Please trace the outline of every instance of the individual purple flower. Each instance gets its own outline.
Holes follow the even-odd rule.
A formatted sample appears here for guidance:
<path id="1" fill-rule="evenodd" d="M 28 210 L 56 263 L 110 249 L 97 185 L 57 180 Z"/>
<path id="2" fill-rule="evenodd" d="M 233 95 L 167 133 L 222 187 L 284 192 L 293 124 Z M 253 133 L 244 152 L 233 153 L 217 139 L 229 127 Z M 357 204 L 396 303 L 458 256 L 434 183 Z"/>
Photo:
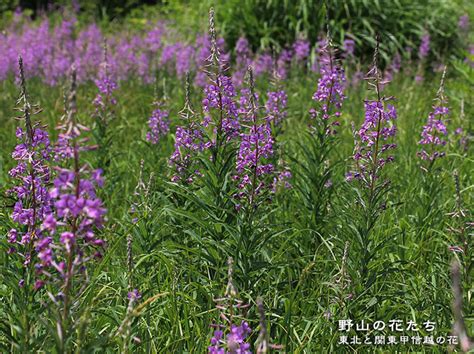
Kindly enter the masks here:
<path id="1" fill-rule="evenodd" d="M 150 130 L 146 136 L 147 141 L 153 144 L 157 144 L 162 136 L 165 136 L 169 131 L 169 127 L 168 112 L 164 110 L 157 108 L 152 113 L 149 119 L 148 124 Z"/>
<path id="2" fill-rule="evenodd" d="M 127 296 L 129 300 L 133 300 L 135 301 L 141 298 L 142 296 L 138 289 L 133 289 L 132 291 L 128 292 L 128 294 Z"/>

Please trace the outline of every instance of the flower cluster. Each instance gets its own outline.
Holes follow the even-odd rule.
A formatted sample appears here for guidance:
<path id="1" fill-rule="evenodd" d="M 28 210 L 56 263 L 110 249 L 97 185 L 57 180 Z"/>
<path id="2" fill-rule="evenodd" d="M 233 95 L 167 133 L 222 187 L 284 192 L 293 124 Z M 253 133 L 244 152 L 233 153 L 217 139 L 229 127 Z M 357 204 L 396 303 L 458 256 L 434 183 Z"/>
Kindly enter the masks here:
<path id="1" fill-rule="evenodd" d="M 355 51 L 356 45 L 354 40 L 349 38 L 346 38 L 343 42 L 343 48 L 342 48 L 344 55 L 345 58 L 353 57 L 355 53 Z"/>
<path id="2" fill-rule="evenodd" d="M 235 69 L 232 75 L 232 80 L 235 85 L 239 87 L 243 85 L 247 66 L 250 64 L 252 53 L 249 44 L 248 40 L 244 37 L 240 37 L 236 43 L 235 50 L 236 55 L 235 64 Z"/>
<path id="3" fill-rule="evenodd" d="M 202 124 L 205 128 L 211 125 L 215 126 L 216 139 L 222 139 L 222 141 L 227 141 L 238 136 L 240 127 L 237 106 L 234 100 L 236 93 L 231 78 L 228 77 L 222 74 L 218 74 L 216 79 L 206 86 L 204 90 L 205 98 L 202 100 L 203 110 L 205 114 Z M 219 117 L 213 121 L 212 114 L 212 110 L 217 110 Z M 216 140 L 211 143 L 216 145 Z"/>
<path id="4" fill-rule="evenodd" d="M 341 113 L 340 110 L 342 106 L 342 103 L 345 98 L 344 91 L 346 79 L 343 68 L 338 65 L 334 57 L 329 43 L 326 43 L 322 50 L 322 55 L 320 59 L 320 72 L 321 76 L 319 80 L 317 89 L 312 98 L 314 101 L 318 102 L 320 106 L 319 110 L 312 109 L 310 112 L 311 118 L 319 118 L 326 122 L 331 116 L 339 117 Z M 330 127 L 339 125 L 338 121 L 331 122 L 329 127 L 327 127 L 325 122 L 326 134 L 335 133 L 331 131 Z"/>
<path id="5" fill-rule="evenodd" d="M 275 176 L 273 180 L 272 191 L 276 193 L 276 189 L 280 186 L 284 187 L 286 189 L 291 189 L 292 187 L 290 181 L 293 176 L 290 170 L 286 168 L 282 169 L 284 170 L 280 170 L 280 172 Z"/>
<path id="6" fill-rule="evenodd" d="M 428 117 L 427 124 L 423 126 L 423 130 L 421 134 L 421 139 L 419 142 L 420 145 L 425 145 L 430 151 L 424 149 L 417 154 L 424 160 L 434 160 L 445 155 L 445 153 L 441 151 L 436 151 L 436 147 L 446 145 L 447 141 L 443 137 L 447 135 L 447 128 L 444 120 L 449 114 L 449 109 L 444 106 L 434 106 L 432 111 Z"/>
<path id="7" fill-rule="evenodd" d="M 169 131 L 169 127 L 168 112 L 164 110 L 157 108 L 152 113 L 151 117 L 149 118 L 148 125 L 150 129 L 146 136 L 147 141 L 153 144 L 157 144 L 162 136 L 166 135 Z"/>
<path id="8" fill-rule="evenodd" d="M 101 170 L 87 171 L 86 165 L 79 170 L 60 169 L 54 182 L 54 186 L 50 192 L 51 197 L 54 204 L 54 211 L 47 216 L 43 223 L 43 231 L 49 235 L 36 244 L 41 262 L 36 266 L 37 270 L 48 276 L 48 267 L 53 266 L 62 277 L 70 276 L 74 270 L 70 270 L 71 274 L 66 274 L 66 258 L 70 255 L 74 255 L 72 266 L 78 268 L 83 267 L 86 257 L 85 251 L 87 247 L 101 248 L 105 245 L 104 241 L 96 237 L 94 230 L 103 226 L 105 210 L 100 199 L 96 193 L 96 189 L 103 186 Z M 56 235 L 59 239 L 59 244 L 53 241 Z M 93 257 L 101 257 L 100 251 L 98 251 Z M 65 254 L 57 250 L 62 248 L 65 250 Z"/>
<path id="9" fill-rule="evenodd" d="M 203 131 L 200 126 L 193 122 L 187 127 L 181 126 L 177 127 L 175 138 L 175 145 L 174 143 L 175 150 L 171 156 L 169 162 L 170 166 L 175 168 L 175 173 L 172 178 L 173 183 L 183 180 L 189 183 L 193 183 L 193 175 L 197 175 L 199 176 L 202 174 L 197 169 L 193 171 L 191 167 L 194 163 L 195 156 L 197 152 L 200 152 L 209 147 L 209 144 L 205 143 Z"/>
<path id="10" fill-rule="evenodd" d="M 287 114 L 286 110 L 287 104 L 287 93 L 283 90 L 278 90 L 276 91 L 269 91 L 267 94 L 268 97 L 265 106 L 267 116 L 266 117 L 268 123 L 278 127 L 285 118 L 286 118 Z"/>
<path id="11" fill-rule="evenodd" d="M 247 184 L 252 184 L 251 179 L 245 172 L 250 173 L 255 170 L 257 177 L 259 177 L 264 174 L 268 174 L 273 172 L 273 166 L 271 163 L 265 164 L 263 160 L 271 157 L 273 153 L 273 140 L 270 127 L 266 122 L 261 124 L 255 124 L 251 126 L 248 133 L 241 133 L 241 142 L 237 158 L 236 168 L 237 174 L 244 174 L 242 177 L 237 179 L 240 181 L 239 188 L 243 189 Z"/>
<path id="12" fill-rule="evenodd" d="M 258 96 L 255 94 L 252 70 L 249 66 L 249 76 L 250 88 L 246 92 L 245 99 L 241 101 L 243 105 L 241 109 L 242 113 L 243 126 L 248 126 L 247 132 L 240 133 L 240 145 L 236 161 L 236 174 L 233 179 L 238 183 L 238 187 L 241 191 L 234 197 L 239 200 L 246 198 L 251 206 L 255 206 L 255 198 L 267 188 L 271 188 L 271 183 L 265 183 L 263 176 L 273 174 L 274 170 L 273 164 L 267 160 L 273 156 L 273 145 L 274 141 L 272 135 L 271 127 L 268 121 L 258 122 Z M 240 203 L 237 207 L 241 207 Z"/>
<path id="13" fill-rule="evenodd" d="M 298 39 L 293 45 L 294 56 L 297 61 L 302 62 L 306 61 L 309 56 L 311 46 L 309 41 L 304 39 Z"/>
<path id="14" fill-rule="evenodd" d="M 37 238 L 41 236 L 41 231 L 37 228 L 42 222 L 51 209 L 51 202 L 47 187 L 50 181 L 51 174 L 47 162 L 50 161 L 52 149 L 50 143 L 48 133 L 39 128 L 31 128 L 31 136 L 28 138 L 28 133 L 21 128 L 17 128 L 16 137 L 21 141 L 15 148 L 12 154 L 13 159 L 17 161 L 17 165 L 8 172 L 10 176 L 18 181 L 18 184 L 9 190 L 9 194 L 14 194 L 17 198 L 11 217 L 15 223 L 26 226 L 26 232 L 23 233 L 14 229 L 10 230 L 8 240 L 12 245 L 17 244 L 24 246 L 28 245 Z M 28 264 L 30 255 L 25 255 Z M 10 251 L 14 251 L 14 247 Z"/>
<path id="15" fill-rule="evenodd" d="M 423 59 L 427 57 L 429 53 L 430 49 L 430 40 L 431 38 L 429 33 L 425 33 L 421 38 L 421 42 L 419 48 L 419 54 L 418 54 L 420 59 Z"/>
<path id="16" fill-rule="evenodd" d="M 175 150 L 172 154 L 169 160 L 169 164 L 173 169 L 173 174 L 171 178 L 172 182 L 185 181 L 188 183 L 192 183 L 194 179 L 194 175 L 202 175 L 196 167 L 197 163 L 196 154 L 203 151 L 210 146 L 209 142 L 205 143 L 205 136 L 202 125 L 197 121 L 195 113 L 192 108 L 190 98 L 190 80 L 189 73 L 186 77 L 185 98 L 184 108 L 179 113 L 182 120 L 183 124 L 177 127 L 175 135 Z"/>
<path id="17" fill-rule="evenodd" d="M 98 92 L 93 102 L 93 103 L 96 108 L 96 114 L 103 114 L 107 110 L 110 105 L 116 105 L 117 102 L 112 93 L 117 89 L 117 82 L 113 78 L 110 72 L 110 65 L 108 61 L 107 48 L 105 44 L 104 51 L 104 61 L 101 66 L 101 71 L 99 72 L 99 76 L 95 83 L 98 89 Z"/>
<path id="18" fill-rule="evenodd" d="M 211 340 L 211 344 L 208 348 L 208 354 L 223 354 L 232 353 L 251 354 L 250 348 L 250 344 L 246 342 L 247 336 L 251 333 L 251 329 L 246 321 L 242 321 L 239 326 L 232 324 L 230 330 L 230 332 L 225 339 L 224 334 L 222 330 L 216 330 Z"/>
<path id="19" fill-rule="evenodd" d="M 384 82 L 388 82 L 392 81 L 394 75 L 400 72 L 401 68 L 402 60 L 401 55 L 397 52 L 388 66 L 384 73 Z"/>
<path id="20" fill-rule="evenodd" d="M 469 15 L 465 14 L 465 15 L 460 16 L 458 22 L 458 26 L 460 30 L 467 33 L 469 31 L 470 27 L 470 22 Z"/>
<path id="21" fill-rule="evenodd" d="M 365 119 L 361 127 L 356 133 L 356 137 L 359 141 L 355 148 L 353 158 L 357 167 L 357 171 L 348 173 L 346 177 L 347 180 L 360 179 L 370 183 L 379 177 L 379 171 L 385 164 L 393 161 L 395 157 L 386 154 L 391 150 L 396 149 L 396 144 L 388 142 L 390 138 L 394 137 L 396 133 L 396 126 L 392 123 L 397 117 L 397 113 L 395 107 L 390 104 L 385 105 L 383 101 L 379 100 L 365 101 Z"/>

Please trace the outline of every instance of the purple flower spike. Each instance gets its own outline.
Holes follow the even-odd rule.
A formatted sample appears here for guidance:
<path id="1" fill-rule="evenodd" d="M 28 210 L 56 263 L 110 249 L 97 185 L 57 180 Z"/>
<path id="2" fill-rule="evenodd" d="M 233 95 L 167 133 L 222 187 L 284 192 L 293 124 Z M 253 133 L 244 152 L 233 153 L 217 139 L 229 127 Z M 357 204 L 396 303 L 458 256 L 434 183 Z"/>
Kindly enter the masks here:
<path id="1" fill-rule="evenodd" d="M 335 133 L 334 127 L 339 125 L 337 119 L 329 123 L 326 122 L 332 117 L 339 117 L 341 113 L 342 103 L 346 97 L 344 96 L 345 82 L 346 81 L 344 71 L 334 58 L 330 44 L 326 41 L 320 51 L 321 55 L 319 63 L 321 76 L 318 82 L 317 90 L 311 98 L 319 104 L 318 110 L 314 109 L 310 111 L 311 118 L 318 118 L 324 122 L 318 121 L 317 124 L 323 123 L 326 135 Z"/>
<path id="2" fill-rule="evenodd" d="M 148 123 L 150 130 L 146 136 L 147 141 L 153 144 L 157 144 L 159 141 L 161 136 L 165 136 L 169 131 L 168 112 L 160 109 L 155 109 L 149 119 Z"/>
<path id="3" fill-rule="evenodd" d="M 426 58 L 428 56 L 430 49 L 430 40 L 431 38 L 429 33 L 425 33 L 421 38 L 421 43 L 419 49 L 419 58 L 422 59 Z"/>
<path id="4" fill-rule="evenodd" d="M 437 94 L 437 99 L 438 103 L 433 106 L 433 108 L 428 117 L 427 124 L 423 126 L 423 130 L 421 134 L 421 139 L 419 143 L 423 148 L 418 154 L 419 157 L 424 160 L 433 161 L 445 155 L 443 148 L 447 143 L 446 137 L 448 133 L 446 125 L 447 118 L 449 117 L 449 109 L 446 105 L 446 100 L 444 96 L 444 83 L 446 71 L 446 67 L 445 67 L 442 75 L 441 84 Z"/>

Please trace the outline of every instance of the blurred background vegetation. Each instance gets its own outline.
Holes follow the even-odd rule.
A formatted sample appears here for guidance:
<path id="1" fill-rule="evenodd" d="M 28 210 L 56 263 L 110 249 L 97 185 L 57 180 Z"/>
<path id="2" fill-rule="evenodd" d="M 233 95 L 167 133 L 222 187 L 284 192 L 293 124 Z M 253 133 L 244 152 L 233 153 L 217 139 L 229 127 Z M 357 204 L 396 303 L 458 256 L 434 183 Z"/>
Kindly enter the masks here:
<path id="1" fill-rule="evenodd" d="M 208 8 L 215 7 L 220 32 L 231 49 L 239 37 L 244 34 L 249 40 L 253 48 L 271 48 L 280 49 L 300 37 L 307 38 L 314 44 L 320 35 L 326 31 L 326 18 L 330 18 L 330 26 L 335 42 L 340 43 L 347 37 L 354 39 L 357 44 L 357 55 L 362 58 L 370 56 L 374 45 L 374 37 L 377 32 L 382 34 L 382 54 L 387 60 L 395 51 L 404 52 L 408 46 L 415 49 L 419 46 L 421 34 L 429 32 L 431 36 L 431 61 L 438 61 L 442 58 L 454 55 L 461 57 L 465 56 L 465 48 L 461 43 L 461 35 L 458 31 L 458 17 L 467 13 L 472 19 L 474 8 L 470 0 L 216 0 L 62 0 L 58 1 L 36 0 L 0 0 L 0 8 L 4 24 L 18 7 L 30 12 L 33 17 L 37 17 L 47 12 L 51 14 L 60 14 L 63 9 L 76 11 L 81 23 L 87 23 L 93 20 L 99 21 L 105 28 L 115 23 L 131 22 L 135 26 L 143 26 L 148 20 L 161 19 L 176 21 L 179 28 L 194 34 L 206 30 Z"/>

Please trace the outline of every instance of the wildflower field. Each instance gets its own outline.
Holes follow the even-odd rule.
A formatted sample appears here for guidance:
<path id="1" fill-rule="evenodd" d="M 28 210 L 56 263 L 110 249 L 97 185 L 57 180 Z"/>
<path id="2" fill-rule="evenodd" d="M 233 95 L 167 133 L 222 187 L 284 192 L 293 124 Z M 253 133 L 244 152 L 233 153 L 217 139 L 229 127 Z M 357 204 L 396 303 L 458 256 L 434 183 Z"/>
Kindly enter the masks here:
<path id="1" fill-rule="evenodd" d="M 96 352 L 145 353 L 229 353 L 468 352 L 474 350 L 473 173 L 472 127 L 473 67 L 472 5 L 462 1 L 393 1 L 385 7 L 377 1 L 289 1 L 167 2 L 130 9 L 117 5 L 94 15 L 92 2 L 75 1 L 45 10 L 12 8 L 8 1 L 0 4 L 0 352 L 87 353 Z"/>

